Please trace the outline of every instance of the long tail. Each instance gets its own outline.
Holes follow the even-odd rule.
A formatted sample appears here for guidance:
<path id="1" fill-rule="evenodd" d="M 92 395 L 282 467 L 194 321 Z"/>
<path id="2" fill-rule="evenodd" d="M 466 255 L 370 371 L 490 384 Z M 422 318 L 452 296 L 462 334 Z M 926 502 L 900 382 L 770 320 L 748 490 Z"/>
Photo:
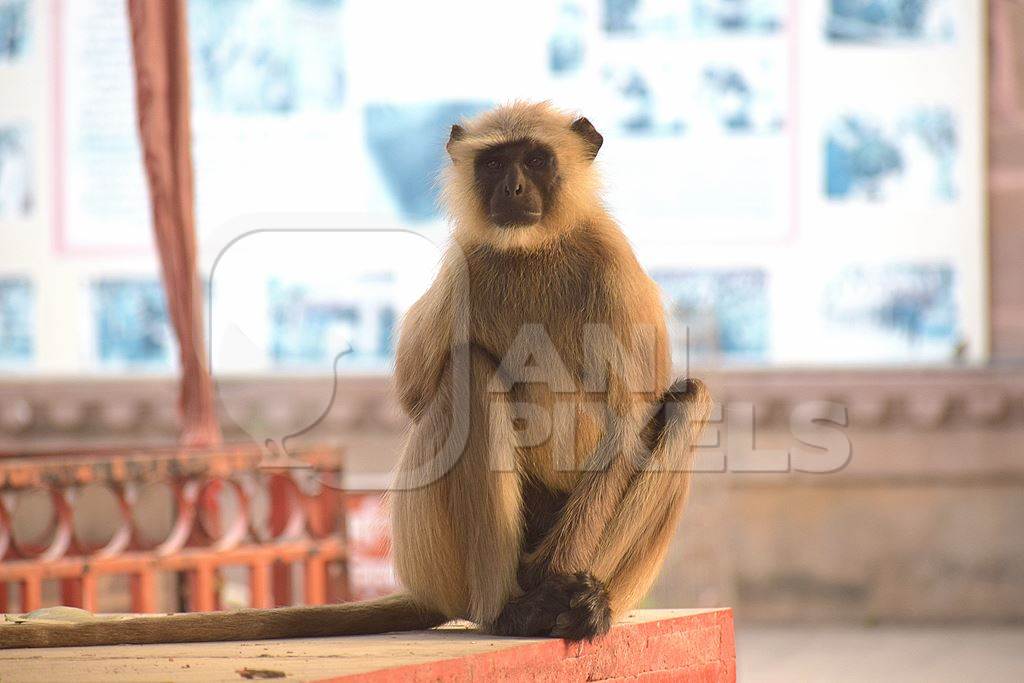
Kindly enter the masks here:
<path id="1" fill-rule="evenodd" d="M 74 622 L 29 619 L 0 624 L 0 649 L 136 644 L 176 643 L 320 637 L 379 633 L 430 628 L 448 621 L 445 616 L 423 607 L 407 594 L 402 593 L 371 600 L 333 605 L 247 610 L 122 618 L 94 617 Z"/>

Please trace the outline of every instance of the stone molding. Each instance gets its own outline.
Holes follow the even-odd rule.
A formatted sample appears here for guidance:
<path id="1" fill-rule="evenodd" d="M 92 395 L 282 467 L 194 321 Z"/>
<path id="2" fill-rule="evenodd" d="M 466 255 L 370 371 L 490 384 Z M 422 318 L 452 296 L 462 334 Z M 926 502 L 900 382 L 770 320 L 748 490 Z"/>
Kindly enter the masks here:
<path id="1" fill-rule="evenodd" d="M 923 368 L 727 370 L 704 375 L 716 399 L 722 404 L 751 403 L 759 426 L 785 426 L 792 407 L 804 401 L 831 401 L 847 406 L 850 427 L 885 430 L 909 427 L 920 429 L 982 428 L 1024 425 L 1024 366 Z M 172 442 L 176 432 L 176 381 L 170 378 L 108 379 L 12 378 L 0 383 L 0 452 L 61 448 L 62 443 L 88 445 L 126 440 L 141 446 Z M 322 413 L 331 390 L 329 377 L 279 377 L 220 380 L 217 390 L 226 434 L 237 438 L 246 434 L 231 417 L 276 434 L 304 428 Z M 317 429 L 318 435 L 398 432 L 407 424 L 393 397 L 389 376 L 352 376 L 339 379 L 338 399 Z"/>

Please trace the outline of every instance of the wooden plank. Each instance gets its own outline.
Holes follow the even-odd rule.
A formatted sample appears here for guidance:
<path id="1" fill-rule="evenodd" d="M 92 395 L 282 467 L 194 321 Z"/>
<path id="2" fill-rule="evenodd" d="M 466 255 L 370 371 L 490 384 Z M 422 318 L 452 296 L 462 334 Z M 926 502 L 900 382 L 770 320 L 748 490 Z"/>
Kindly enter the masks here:
<path id="1" fill-rule="evenodd" d="M 569 644 L 557 639 L 502 638 L 483 635 L 462 624 L 430 631 L 336 638 L 199 644 L 131 646 L 4 651 L 0 656 L 0 677 L 4 682 L 73 679 L 77 683 L 117 680 L 150 681 L 243 681 L 240 670 L 247 669 L 281 672 L 289 679 L 332 681 L 359 680 L 383 682 L 413 680 L 471 681 L 475 680 L 574 681 L 638 678 L 648 681 L 735 681 L 735 653 L 731 609 L 715 610 L 644 610 L 632 613 L 608 635 L 592 644 Z"/>

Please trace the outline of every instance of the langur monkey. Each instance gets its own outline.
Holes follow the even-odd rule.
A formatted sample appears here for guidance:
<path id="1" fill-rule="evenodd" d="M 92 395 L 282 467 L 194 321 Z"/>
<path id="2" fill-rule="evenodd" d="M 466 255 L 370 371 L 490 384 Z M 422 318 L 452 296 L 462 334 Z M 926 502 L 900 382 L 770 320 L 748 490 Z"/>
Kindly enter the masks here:
<path id="1" fill-rule="evenodd" d="M 69 624 L 42 620 L 0 626 L 0 648 L 235 640 L 346 635 L 430 628 L 454 619 L 469 619 L 491 634 L 588 640 L 607 632 L 614 620 L 637 604 L 655 578 L 685 502 L 693 449 L 712 407 L 703 383 L 689 378 L 671 383 L 669 347 L 660 294 L 601 200 L 594 160 L 604 140 L 586 118 L 576 118 L 545 103 L 512 103 L 452 127 L 446 148 L 451 159 L 444 172 L 443 201 L 454 231 L 435 282 L 404 318 L 397 350 L 395 389 L 412 424 L 390 496 L 395 568 L 406 592 L 367 602 L 111 620 L 98 616 Z"/>

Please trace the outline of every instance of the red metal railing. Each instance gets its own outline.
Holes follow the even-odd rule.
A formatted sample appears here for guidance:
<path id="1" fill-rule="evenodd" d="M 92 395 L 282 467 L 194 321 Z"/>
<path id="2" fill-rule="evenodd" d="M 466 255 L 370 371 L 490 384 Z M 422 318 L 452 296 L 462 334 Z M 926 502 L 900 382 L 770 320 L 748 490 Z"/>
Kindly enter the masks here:
<path id="1" fill-rule="evenodd" d="M 127 450 L 0 457 L 0 612 L 8 611 L 9 586 L 20 586 L 20 611 L 30 611 L 43 605 L 43 581 L 59 581 L 61 604 L 97 609 L 97 580 L 104 575 L 129 576 L 130 608 L 134 613 L 158 610 L 156 580 L 160 573 L 177 574 L 182 595 L 176 609 L 202 611 L 220 608 L 219 571 L 228 566 L 247 567 L 251 607 L 292 605 L 292 569 L 300 565 L 305 605 L 349 600 L 345 513 L 341 482 L 341 453 L 334 449 L 308 449 L 293 456 L 290 469 L 270 468 L 256 446 L 226 446 L 211 449 Z M 114 532 L 99 547 L 79 535 L 74 502 L 77 492 L 89 484 L 105 487 L 115 500 L 119 518 Z M 172 489 L 175 517 L 165 538 L 153 541 L 141 533 L 137 513 L 144 484 L 157 481 Z M 19 497 L 32 490 L 48 493 L 51 515 L 43 540 L 19 538 L 16 517 Z"/>

